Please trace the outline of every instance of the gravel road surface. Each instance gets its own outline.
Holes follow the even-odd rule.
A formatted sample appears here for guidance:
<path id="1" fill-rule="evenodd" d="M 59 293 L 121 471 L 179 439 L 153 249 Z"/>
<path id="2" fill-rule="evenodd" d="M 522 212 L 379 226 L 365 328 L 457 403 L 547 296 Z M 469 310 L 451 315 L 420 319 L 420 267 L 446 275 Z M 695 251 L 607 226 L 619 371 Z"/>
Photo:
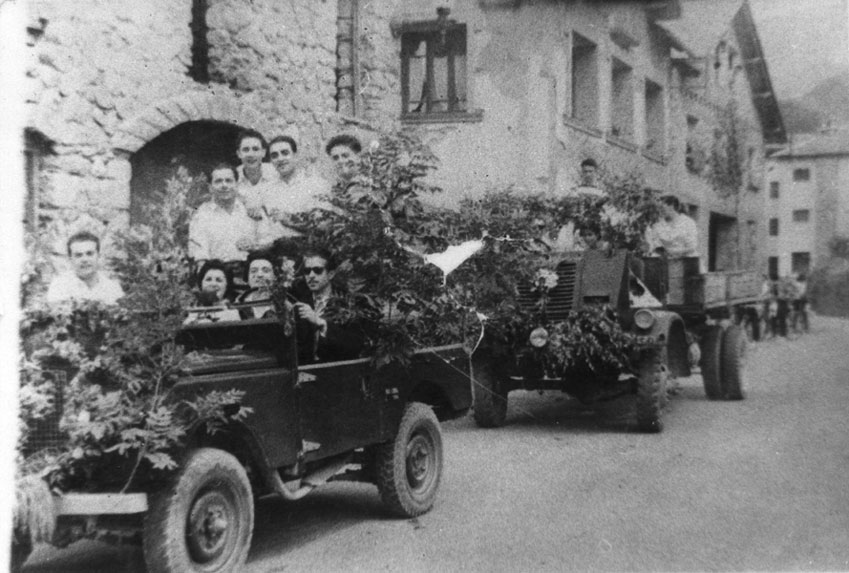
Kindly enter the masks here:
<path id="1" fill-rule="evenodd" d="M 849 321 L 817 318 L 811 333 L 796 340 L 770 340 L 750 346 L 745 402 L 711 402 L 705 398 L 699 374 L 681 381 L 681 392 L 671 400 L 662 435 L 645 435 L 600 428 L 592 414 L 561 394 L 511 393 L 507 426 L 499 429 L 478 429 L 470 417 L 445 424 L 446 470 L 437 505 L 431 513 L 408 521 L 385 517 L 374 487 L 361 484 L 333 484 L 292 505 L 273 498 L 260 500 L 247 572 L 386 571 L 743 571 L 760 570 L 849 571 Z M 96 572 L 143 571 L 140 550 L 85 542 L 63 551 L 39 546 L 24 571 L 33 572 Z"/>

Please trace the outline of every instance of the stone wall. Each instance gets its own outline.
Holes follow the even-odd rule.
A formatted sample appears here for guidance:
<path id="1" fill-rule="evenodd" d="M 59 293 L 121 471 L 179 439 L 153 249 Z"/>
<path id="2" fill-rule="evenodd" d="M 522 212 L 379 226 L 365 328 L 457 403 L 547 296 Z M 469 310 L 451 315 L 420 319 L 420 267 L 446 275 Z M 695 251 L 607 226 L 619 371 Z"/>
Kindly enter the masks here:
<path id="1" fill-rule="evenodd" d="M 265 132 L 269 136 L 282 131 L 295 134 L 305 154 L 314 157 L 321 153 L 321 142 L 328 136 L 322 128 L 335 113 L 336 81 L 336 0 L 284 2 L 277 0 L 211 0 L 208 15 L 210 54 L 210 75 L 212 82 L 228 86 L 244 98 L 243 104 L 254 108 L 268 121 L 270 130 Z"/>
<path id="2" fill-rule="evenodd" d="M 31 0 L 29 23 L 37 31 L 28 50 L 27 89 L 28 125 L 52 140 L 54 153 L 45 158 L 44 188 L 40 191 L 40 212 L 55 253 L 63 254 L 66 236 L 84 227 L 105 235 L 126 225 L 130 201 L 131 155 L 157 136 L 187 121 L 212 120 L 259 129 L 267 134 L 286 132 L 298 136 L 304 155 L 311 160 L 321 155 L 321 143 L 340 125 L 335 116 L 336 1 L 324 0 L 281 2 L 274 0 L 210 0 L 207 15 L 211 84 L 198 84 L 187 75 L 192 58 L 191 0 Z"/>

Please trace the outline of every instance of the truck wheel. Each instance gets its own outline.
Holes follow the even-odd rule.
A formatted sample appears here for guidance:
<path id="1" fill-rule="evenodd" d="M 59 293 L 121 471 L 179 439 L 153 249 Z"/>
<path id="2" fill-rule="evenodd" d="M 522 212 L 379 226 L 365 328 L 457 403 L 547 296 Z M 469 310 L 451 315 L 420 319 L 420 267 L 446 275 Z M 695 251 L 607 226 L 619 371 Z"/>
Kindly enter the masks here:
<path id="1" fill-rule="evenodd" d="M 750 325 L 751 331 L 751 340 L 756 342 L 761 340 L 762 336 L 761 329 L 761 323 L 760 319 L 755 310 L 751 310 L 747 312 L 748 321 Z"/>
<path id="2" fill-rule="evenodd" d="M 441 431 L 438 420 L 430 407 L 423 403 L 413 402 L 406 407 L 393 442 L 381 445 L 376 448 L 376 483 L 384 505 L 394 514 L 400 517 L 414 517 L 429 511 L 433 506 L 441 478 L 443 462 L 443 451 Z"/>
<path id="3" fill-rule="evenodd" d="M 507 411 L 508 393 L 504 391 L 504 386 L 498 375 L 493 372 L 490 365 L 482 361 L 473 362 L 472 370 L 473 406 L 474 419 L 478 426 L 486 428 L 500 427 L 505 424 Z"/>
<path id="4" fill-rule="evenodd" d="M 721 366 L 721 358 L 725 331 L 718 325 L 713 325 L 708 328 L 702 339 L 702 344 L 701 371 L 705 392 L 708 398 L 712 400 L 722 399 L 723 393 L 721 382 L 722 371 Z"/>
<path id="5" fill-rule="evenodd" d="M 144 522 L 143 549 L 144 559 L 150 571 L 169 573 L 208 572 L 228 572 L 240 570 L 246 560 L 251 540 L 254 521 L 254 509 L 252 492 L 245 469 L 235 457 L 219 449 L 201 448 L 191 453 L 179 474 L 165 491 L 153 496 Z"/>
<path id="6" fill-rule="evenodd" d="M 732 400 L 744 400 L 743 383 L 743 375 L 747 343 L 746 336 L 738 326 L 732 325 L 725 332 L 722 344 L 721 376 L 722 392 L 725 399 Z"/>
<path id="7" fill-rule="evenodd" d="M 637 427 L 639 431 L 650 433 L 657 433 L 663 430 L 663 426 L 661 418 L 663 405 L 666 393 L 669 373 L 666 361 L 666 352 L 664 348 L 645 351 L 639 366 L 639 372 L 636 403 Z"/>

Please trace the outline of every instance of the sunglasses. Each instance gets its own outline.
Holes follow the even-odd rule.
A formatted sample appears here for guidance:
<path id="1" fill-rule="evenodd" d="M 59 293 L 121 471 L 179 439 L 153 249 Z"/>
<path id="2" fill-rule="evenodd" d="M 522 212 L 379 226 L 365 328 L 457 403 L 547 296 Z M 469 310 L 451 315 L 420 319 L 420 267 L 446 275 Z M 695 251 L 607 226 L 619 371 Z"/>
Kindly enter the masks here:
<path id="1" fill-rule="evenodd" d="M 315 267 L 304 267 L 303 271 L 305 275 L 312 273 L 319 276 L 323 274 L 327 268 L 323 267 L 317 266 Z"/>

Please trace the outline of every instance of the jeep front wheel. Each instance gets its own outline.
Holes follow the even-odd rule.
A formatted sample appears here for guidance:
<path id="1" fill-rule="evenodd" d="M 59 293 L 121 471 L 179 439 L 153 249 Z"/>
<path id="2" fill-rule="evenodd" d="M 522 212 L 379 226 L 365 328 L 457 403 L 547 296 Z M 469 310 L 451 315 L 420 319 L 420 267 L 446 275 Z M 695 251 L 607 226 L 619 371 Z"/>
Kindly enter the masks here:
<path id="1" fill-rule="evenodd" d="M 401 517 L 414 517 L 429 511 L 433 506 L 441 479 L 443 463 L 443 449 L 441 432 L 438 420 L 430 407 L 422 403 L 415 402 L 407 404 L 393 442 L 381 445 L 376 448 L 376 483 L 384 505 L 394 514 Z"/>
<path id="2" fill-rule="evenodd" d="M 251 541 L 254 519 L 253 496 L 245 469 L 235 457 L 224 451 L 212 448 L 201 448 L 191 453 L 179 474 L 165 491 L 153 496 L 144 523 L 143 551 L 146 564 L 150 571 L 170 573 L 211 572 L 239 571 L 246 560 Z"/>
<path id="3" fill-rule="evenodd" d="M 500 427 L 505 424 L 507 411 L 508 394 L 505 390 L 503 382 L 495 372 L 490 364 L 482 360 L 473 361 L 472 371 L 473 403 L 474 419 L 478 426 L 486 428 Z"/>

